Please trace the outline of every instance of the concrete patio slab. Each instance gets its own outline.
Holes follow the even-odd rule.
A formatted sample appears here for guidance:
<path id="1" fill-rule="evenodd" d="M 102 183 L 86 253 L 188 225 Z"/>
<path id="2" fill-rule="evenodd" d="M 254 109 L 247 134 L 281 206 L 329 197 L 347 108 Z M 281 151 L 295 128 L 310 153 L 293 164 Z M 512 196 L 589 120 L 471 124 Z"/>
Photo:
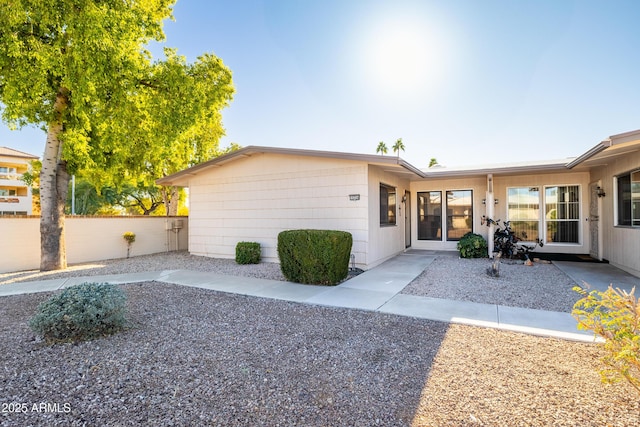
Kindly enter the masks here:
<path id="1" fill-rule="evenodd" d="M 307 303 L 328 306 L 350 308 L 369 310 L 376 310 L 393 297 L 394 292 L 380 292 L 342 287 L 331 287 L 324 292 L 303 301 Z"/>
<path id="2" fill-rule="evenodd" d="M 446 322 L 452 322 L 468 324 L 479 326 L 494 327 L 498 327 L 498 319 L 497 310 L 495 305 L 441 299 L 411 295 L 397 294 L 378 310 L 382 312 L 415 317 Z"/>
<path id="3" fill-rule="evenodd" d="M 55 279 L 43 281 L 14 283 L 0 286 L 0 296 L 4 296 L 33 293 L 54 291 L 60 289 L 68 279 Z"/>
<path id="4" fill-rule="evenodd" d="M 389 292 L 396 293 L 401 291 L 410 282 L 418 276 L 413 273 L 398 272 L 383 270 L 377 271 L 366 272 L 355 277 L 339 285 L 340 287 L 381 292 Z"/>
<path id="5" fill-rule="evenodd" d="M 630 291 L 635 286 L 637 291 L 636 296 L 640 291 L 640 278 L 634 276 L 616 267 L 606 263 L 573 262 L 567 261 L 555 261 L 552 263 L 574 280 L 581 287 L 585 281 L 592 290 L 597 290 L 603 292 L 607 290 L 610 284 L 613 284 L 614 288 L 618 287 L 626 291 Z"/>
<path id="6" fill-rule="evenodd" d="M 304 302 L 325 292 L 328 290 L 327 286 L 322 286 L 284 282 L 279 282 L 254 291 L 253 296 L 270 298 L 296 302 Z"/>
<path id="7" fill-rule="evenodd" d="M 593 341 L 593 333 L 582 331 L 577 328 L 577 321 L 572 317 L 570 313 L 545 311 L 541 310 L 502 306 L 498 306 L 498 318 L 501 329 L 504 329 L 529 333 L 539 335 L 562 337 L 564 338 L 585 341 Z"/>

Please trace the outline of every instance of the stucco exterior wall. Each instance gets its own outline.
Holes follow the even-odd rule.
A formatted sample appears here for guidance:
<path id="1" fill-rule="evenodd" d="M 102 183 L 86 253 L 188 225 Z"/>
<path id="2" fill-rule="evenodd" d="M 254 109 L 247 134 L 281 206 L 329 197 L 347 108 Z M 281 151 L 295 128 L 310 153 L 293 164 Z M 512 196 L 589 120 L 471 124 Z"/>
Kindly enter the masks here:
<path id="1" fill-rule="evenodd" d="M 370 196 L 368 219 L 369 235 L 368 239 L 370 243 L 366 260 L 367 267 L 370 268 L 381 263 L 404 250 L 405 246 L 405 228 L 404 213 L 405 205 L 402 201 L 405 191 L 409 190 L 410 184 L 409 180 L 401 178 L 394 174 L 387 172 L 376 166 L 368 165 L 368 189 Z M 396 188 L 396 225 L 380 225 L 380 183 Z"/>
<path id="2" fill-rule="evenodd" d="M 612 264 L 635 275 L 640 277 L 640 228 L 627 226 L 616 226 L 615 207 L 616 202 L 615 187 L 615 179 L 617 175 L 622 175 L 632 171 L 640 169 L 640 150 L 626 155 L 618 157 L 605 166 L 593 169 L 591 173 L 591 181 L 596 182 L 602 187 L 606 195 L 600 199 L 602 212 L 600 223 L 602 230 L 603 246 L 602 244 L 603 257 Z"/>
<path id="3" fill-rule="evenodd" d="M 356 161 L 267 153 L 236 160 L 222 167 L 202 172 L 190 180 L 190 225 L 189 250 L 192 254 L 220 258 L 235 258 L 235 245 L 241 241 L 253 241 L 261 244 L 263 261 L 278 262 L 277 247 L 277 236 L 281 231 L 291 229 L 333 229 L 351 232 L 354 242 L 352 251 L 358 264 L 363 266 L 368 243 L 367 220 L 369 198 L 366 163 Z M 349 195 L 359 195 L 359 200 L 351 200 Z"/>
<path id="4" fill-rule="evenodd" d="M 127 246 L 122 236 L 124 232 L 129 231 L 136 233 L 136 241 L 131 245 L 130 255 L 135 256 L 177 250 L 187 250 L 189 221 L 187 217 L 153 217 L 149 216 L 123 217 L 101 217 L 76 216 L 65 218 L 65 237 L 67 252 L 67 263 L 73 264 L 111 259 L 124 258 L 127 254 Z M 7 217 L 0 217 L 0 226 L 6 251 L 5 256 L 0 257 L 0 272 L 10 272 L 39 269 L 40 263 L 40 240 L 39 217 Z M 170 230 L 176 220 L 181 221 L 182 227 L 178 232 Z"/>
<path id="5" fill-rule="evenodd" d="M 511 187 L 540 187 L 540 192 L 544 191 L 544 186 L 563 185 L 579 185 L 581 210 L 580 219 L 580 244 L 545 243 L 544 247 L 535 248 L 537 252 L 551 252 L 584 254 L 589 252 L 589 237 L 587 220 L 589 203 L 589 172 L 570 172 L 558 174 L 516 175 L 507 176 L 503 175 L 493 176 L 493 194 L 498 203 L 494 205 L 493 219 L 508 220 L 507 209 L 507 190 Z M 446 191 L 465 190 L 473 190 L 473 232 L 488 237 L 488 227 L 481 224 L 482 216 L 487 214 L 487 205 L 482 202 L 486 198 L 487 186 L 487 176 L 474 176 L 476 177 L 439 179 L 430 178 L 423 181 L 415 181 L 411 183 L 411 193 L 413 202 L 412 223 L 412 247 L 417 249 L 440 250 L 456 250 L 457 241 L 437 240 L 418 240 L 418 219 L 417 192 L 441 191 L 443 200 L 443 211 L 445 213 Z M 541 206 L 542 212 L 545 206 Z"/>
<path id="6" fill-rule="evenodd" d="M 544 243 L 543 247 L 537 247 L 534 251 L 542 253 L 555 253 L 588 254 L 590 246 L 589 225 L 587 219 L 589 215 L 589 172 L 568 172 L 562 173 L 543 174 L 520 176 L 494 176 L 494 197 L 500 201 L 495 206 L 495 218 L 508 220 L 507 193 L 508 188 L 517 187 L 538 187 L 541 194 L 546 186 L 579 185 L 580 216 L 579 237 L 579 243 L 557 243 L 547 241 L 543 228 L 540 235 Z M 540 205 L 540 215 L 544 216 L 545 206 Z M 544 222 L 539 226 L 544 228 Z"/>
<path id="7" fill-rule="evenodd" d="M 471 178 L 457 178 L 439 179 L 429 178 L 423 181 L 415 181 L 411 182 L 412 213 L 412 247 L 416 249 L 437 250 L 456 250 L 457 241 L 447 241 L 446 236 L 441 240 L 418 240 L 418 221 L 419 217 L 417 192 L 440 191 L 442 194 L 442 209 L 443 215 L 446 214 L 445 206 L 446 202 L 446 191 L 467 190 L 472 190 L 473 200 L 473 232 L 487 237 L 487 227 L 481 224 L 481 217 L 486 214 L 486 206 L 481 203 L 485 197 L 486 191 L 486 178 L 482 177 L 473 177 Z"/>

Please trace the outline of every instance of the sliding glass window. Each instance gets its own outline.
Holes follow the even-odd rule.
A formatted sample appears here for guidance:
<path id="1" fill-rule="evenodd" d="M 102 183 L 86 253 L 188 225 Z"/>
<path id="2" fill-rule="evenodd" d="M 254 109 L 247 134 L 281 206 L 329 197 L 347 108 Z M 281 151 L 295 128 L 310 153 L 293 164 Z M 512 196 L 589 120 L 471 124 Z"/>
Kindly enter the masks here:
<path id="1" fill-rule="evenodd" d="M 511 223 L 511 227 L 518 238 L 527 241 L 536 241 L 539 237 L 540 209 L 540 196 L 539 187 L 521 187 L 517 188 L 510 188 L 507 190 L 508 196 L 508 218 Z"/>
<path id="2" fill-rule="evenodd" d="M 418 240 L 442 240 L 442 193 L 439 191 L 431 191 L 429 192 L 418 192 Z"/>
<path id="3" fill-rule="evenodd" d="M 554 186 L 545 188 L 545 209 L 546 231 L 546 238 L 545 243 L 579 243 L 580 208 L 579 195 L 579 186 L 575 185 L 569 186 Z"/>
<path id="4" fill-rule="evenodd" d="M 460 190 L 456 191 L 446 191 L 447 227 L 447 241 L 454 241 L 458 240 L 467 233 L 473 231 L 473 215 L 472 190 Z"/>

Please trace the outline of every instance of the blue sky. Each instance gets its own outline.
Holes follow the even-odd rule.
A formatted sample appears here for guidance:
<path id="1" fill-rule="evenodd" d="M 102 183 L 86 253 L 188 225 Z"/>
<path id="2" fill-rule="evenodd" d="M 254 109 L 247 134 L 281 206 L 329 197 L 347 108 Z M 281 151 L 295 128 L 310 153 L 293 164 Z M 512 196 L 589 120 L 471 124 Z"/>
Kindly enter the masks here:
<path id="1" fill-rule="evenodd" d="M 608 136 L 640 128 L 640 28 L 640 1 L 560 0 L 459 0 L 439 1 L 313 0 L 179 0 L 174 9 L 175 21 L 165 22 L 166 46 L 175 47 L 191 61 L 204 52 L 216 53 L 232 70 L 237 93 L 230 107 L 222 113 L 227 135 L 220 144 L 261 145 L 375 154 L 377 143 L 384 140 L 390 149 L 397 138 L 403 138 L 406 149 L 400 156 L 416 166 L 425 168 L 432 156 L 446 166 L 565 158 L 579 155 Z M 0 144 L 41 156 L 46 136 L 38 130 L 11 131 L 1 126 Z"/>

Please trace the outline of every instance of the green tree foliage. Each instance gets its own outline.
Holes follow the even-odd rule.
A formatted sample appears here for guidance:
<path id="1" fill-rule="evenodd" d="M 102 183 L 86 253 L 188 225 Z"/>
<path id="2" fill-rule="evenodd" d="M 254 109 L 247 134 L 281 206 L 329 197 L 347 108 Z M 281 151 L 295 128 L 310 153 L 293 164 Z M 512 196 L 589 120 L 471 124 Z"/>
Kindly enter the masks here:
<path id="1" fill-rule="evenodd" d="M 614 382 L 624 379 L 640 394 L 640 300 L 634 296 L 635 287 L 630 292 L 610 287 L 603 293 L 596 290 L 590 292 L 576 285 L 574 289 L 583 296 L 573 307 L 572 314 L 577 321 L 580 329 L 593 331 L 596 335 L 604 339 L 603 347 L 606 353 L 602 360 L 607 367 L 600 371 L 601 377 L 604 382 Z"/>
<path id="2" fill-rule="evenodd" d="M 92 182 L 115 184 L 141 180 L 149 184 L 155 179 L 210 157 L 216 151 L 218 138 L 223 134 L 220 111 L 231 100 L 233 92 L 231 73 L 217 56 L 205 54 L 190 65 L 173 50 L 166 50 L 164 60 L 154 62 L 145 47 L 152 40 L 163 40 L 162 22 L 172 14 L 172 0 L 0 0 L 0 100 L 3 120 L 15 128 L 31 123 L 41 126 L 47 133 L 40 178 L 41 204 L 41 270 L 52 270 L 66 267 L 64 240 L 64 210 L 68 190 L 69 174 L 84 170 L 100 171 Z"/>
<path id="3" fill-rule="evenodd" d="M 398 159 L 401 151 L 405 151 L 405 146 L 403 142 L 402 143 L 402 138 L 398 138 L 396 142 L 394 144 L 392 148 L 393 152 L 397 153 Z"/>
<path id="4" fill-rule="evenodd" d="M 387 146 L 386 145 L 383 141 L 380 141 L 376 149 L 376 153 L 379 154 L 383 155 L 387 154 L 388 150 Z"/>
<path id="5" fill-rule="evenodd" d="M 436 158 L 431 158 L 429 162 L 429 163 L 428 167 L 430 168 L 434 166 L 438 165 L 438 162 Z"/>

